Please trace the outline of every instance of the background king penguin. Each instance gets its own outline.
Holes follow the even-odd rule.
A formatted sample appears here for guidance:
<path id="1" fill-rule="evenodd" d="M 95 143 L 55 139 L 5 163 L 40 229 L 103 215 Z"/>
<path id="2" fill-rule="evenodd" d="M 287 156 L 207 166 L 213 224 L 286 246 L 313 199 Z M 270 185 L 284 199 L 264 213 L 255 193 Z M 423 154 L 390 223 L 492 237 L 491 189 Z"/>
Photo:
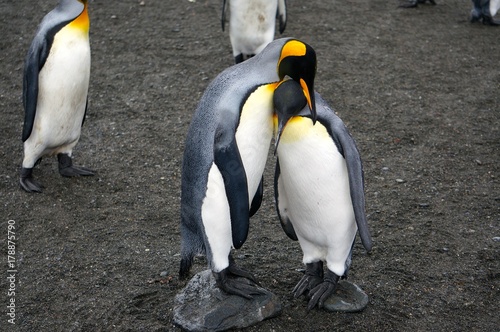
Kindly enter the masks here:
<path id="1" fill-rule="evenodd" d="M 273 94 L 277 84 L 287 76 L 297 82 L 303 89 L 312 112 L 314 112 L 313 84 L 316 71 L 316 56 L 312 47 L 298 40 L 286 38 L 273 41 L 260 53 L 246 61 L 228 68 L 216 77 L 207 88 L 200 101 L 187 133 L 183 162 L 181 204 L 181 251 L 180 278 L 187 277 L 195 255 L 205 254 L 218 286 L 227 293 L 249 298 L 258 293 L 258 289 L 233 277 L 243 277 L 255 281 L 250 273 L 236 266 L 230 255 L 231 248 L 240 248 L 246 240 L 249 227 L 249 218 L 258 210 L 262 197 L 262 177 L 273 133 Z"/>
<path id="2" fill-rule="evenodd" d="M 21 188 L 29 192 L 42 192 L 42 187 L 33 177 L 33 167 L 44 156 L 58 155 L 59 173 L 66 177 L 95 175 L 92 170 L 72 165 L 72 151 L 79 139 L 87 107 L 87 96 L 89 84 L 90 67 L 89 20 L 87 8 L 87 0 L 61 0 L 57 6 L 44 17 L 32 42 L 25 61 L 23 89 L 23 100 L 25 115 L 22 137 L 24 144 L 24 152 L 20 180 Z"/>

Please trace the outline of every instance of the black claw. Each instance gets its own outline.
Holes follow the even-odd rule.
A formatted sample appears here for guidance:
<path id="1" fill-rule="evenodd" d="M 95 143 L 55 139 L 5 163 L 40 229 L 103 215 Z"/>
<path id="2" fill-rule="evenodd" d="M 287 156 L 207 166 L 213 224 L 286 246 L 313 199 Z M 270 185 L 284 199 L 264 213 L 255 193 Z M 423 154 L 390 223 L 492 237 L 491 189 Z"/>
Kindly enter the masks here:
<path id="1" fill-rule="evenodd" d="M 426 3 L 427 0 L 409 0 L 408 2 L 403 4 L 399 5 L 400 8 L 413 8 L 418 7 L 418 4 L 422 4 Z M 429 0 L 430 4 L 435 5 L 437 5 L 436 4 L 435 0 Z"/>
<path id="2" fill-rule="evenodd" d="M 308 295 L 310 298 L 307 309 L 309 310 L 313 309 L 316 305 L 320 308 L 322 308 L 324 303 L 335 291 L 337 287 L 337 284 L 340 278 L 339 276 L 327 269 L 323 282 L 315 287 L 316 288 L 311 289 Z"/>
<path id="3" fill-rule="evenodd" d="M 236 265 L 232 256 L 229 256 L 229 265 L 227 269 L 230 274 L 238 277 L 242 277 L 250 280 L 257 285 L 260 286 L 260 284 L 252 273 L 241 268 Z"/>
<path id="4" fill-rule="evenodd" d="M 295 298 L 299 297 L 306 292 L 314 288 L 323 281 L 323 261 L 311 263 L 306 264 L 306 270 L 304 275 L 297 285 L 295 287 L 292 292 L 293 292 Z"/>
<path id="5" fill-rule="evenodd" d="M 500 25 L 500 21 L 493 18 L 489 16 L 483 15 L 483 24 L 486 25 L 494 26 L 498 26 Z"/>
<path id="6" fill-rule="evenodd" d="M 247 299 L 252 299 L 254 295 L 259 295 L 264 292 L 257 288 L 258 286 L 248 279 L 244 278 L 238 278 L 239 275 L 233 275 L 229 267 L 219 272 L 213 272 L 216 282 L 217 286 L 222 290 L 229 294 L 240 296 Z M 238 268 L 238 272 L 244 271 Z"/>
<path id="7" fill-rule="evenodd" d="M 87 168 L 78 166 L 73 166 L 71 157 L 69 155 L 60 153 L 62 154 L 58 154 L 59 169 L 59 173 L 63 176 L 67 177 L 84 176 L 91 176 L 95 175 L 95 172 Z"/>
<path id="8" fill-rule="evenodd" d="M 42 191 L 42 185 L 35 180 L 32 175 L 33 168 L 22 168 L 21 170 L 20 183 L 21 188 L 26 191 L 32 193 L 36 192 L 37 193 L 41 193 Z"/>
<path id="9" fill-rule="evenodd" d="M 258 288 L 260 285 L 254 276 L 249 272 L 237 266 L 234 261 L 231 255 L 229 257 L 229 266 L 225 269 L 219 272 L 213 272 L 217 286 L 222 290 L 229 294 L 240 296 L 247 299 L 252 299 L 254 295 L 259 295 L 264 294 L 263 290 Z"/>

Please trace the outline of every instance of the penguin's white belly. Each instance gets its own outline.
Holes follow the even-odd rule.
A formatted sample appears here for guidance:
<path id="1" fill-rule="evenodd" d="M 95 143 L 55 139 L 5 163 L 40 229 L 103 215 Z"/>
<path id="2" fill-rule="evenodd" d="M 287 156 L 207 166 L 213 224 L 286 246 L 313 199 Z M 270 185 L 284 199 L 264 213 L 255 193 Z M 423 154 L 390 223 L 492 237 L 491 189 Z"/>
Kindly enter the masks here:
<path id="1" fill-rule="evenodd" d="M 357 229 L 350 193 L 346 162 L 340 153 L 325 127 L 318 122 L 313 127 L 311 119 L 296 117 L 289 121 L 284 130 L 277 150 L 281 172 L 281 187 L 285 192 L 287 214 L 293 225 L 304 254 L 304 264 L 320 260 L 326 261 L 329 269 L 340 276 L 344 274 L 345 266 Z"/>
<path id="2" fill-rule="evenodd" d="M 219 272 L 228 266 L 228 256 L 232 247 L 232 238 L 229 203 L 227 199 L 223 177 L 216 165 L 212 164 L 208 175 L 207 188 L 204 200 L 201 208 L 202 218 L 206 235 L 212 251 L 212 268 L 214 272 Z"/>
<path id="3" fill-rule="evenodd" d="M 241 53 L 246 54 L 257 54 L 274 39 L 275 25 L 277 6 L 277 1 L 273 0 L 258 0 L 254 1 L 242 0 L 230 0 L 230 20 L 229 24 L 230 30 L 230 38 L 233 48 L 233 55 L 237 55 Z"/>
<path id="4" fill-rule="evenodd" d="M 272 119 L 273 109 L 272 100 L 275 84 L 268 84 L 260 87 L 249 96 L 243 108 L 235 137 L 247 179 L 249 199 L 250 204 L 261 180 L 267 158 L 273 131 L 273 123 Z M 228 256 L 233 245 L 231 228 L 230 209 L 223 178 L 217 166 L 213 163 L 209 171 L 206 191 L 201 210 L 205 232 L 211 247 L 212 257 L 212 271 L 219 272 L 228 266 Z"/>
<path id="5" fill-rule="evenodd" d="M 65 149 L 69 145 L 74 146 L 79 138 L 86 105 L 90 73 L 90 48 L 88 38 L 74 33 L 70 28 L 63 28 L 55 37 L 48 58 L 39 74 L 39 88 L 34 127 L 29 140 L 35 140 L 35 145 L 45 145 L 45 154 L 52 154 L 59 153 L 60 148 Z"/>
<path id="6" fill-rule="evenodd" d="M 497 13 L 500 8 L 500 0 L 491 0 L 490 5 L 490 13 L 493 18 Z"/>
<path id="7" fill-rule="evenodd" d="M 273 105 L 272 100 L 275 84 L 268 84 L 260 87 L 251 94 L 246 101 L 241 113 L 239 125 L 235 135 L 237 144 L 246 174 L 250 204 L 259 185 L 263 174 L 273 133 Z"/>

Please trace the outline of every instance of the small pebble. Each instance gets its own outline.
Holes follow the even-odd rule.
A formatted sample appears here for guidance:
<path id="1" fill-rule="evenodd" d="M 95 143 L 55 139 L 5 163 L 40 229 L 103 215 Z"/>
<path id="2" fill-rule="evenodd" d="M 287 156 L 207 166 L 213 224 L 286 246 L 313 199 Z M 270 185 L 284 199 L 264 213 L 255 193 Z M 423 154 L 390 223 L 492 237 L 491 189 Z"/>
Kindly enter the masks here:
<path id="1" fill-rule="evenodd" d="M 160 277 L 164 277 L 168 276 L 168 271 L 163 271 L 160 273 Z"/>
<path id="2" fill-rule="evenodd" d="M 402 179 L 397 178 L 399 179 L 396 179 L 396 182 L 399 183 L 403 183 L 406 181 Z"/>
<path id="3" fill-rule="evenodd" d="M 493 237 L 493 241 L 496 242 L 500 242 L 500 237 L 496 236 L 498 237 Z"/>
<path id="4" fill-rule="evenodd" d="M 428 203 L 419 203 L 419 207 L 426 208 L 430 206 L 430 204 Z"/>

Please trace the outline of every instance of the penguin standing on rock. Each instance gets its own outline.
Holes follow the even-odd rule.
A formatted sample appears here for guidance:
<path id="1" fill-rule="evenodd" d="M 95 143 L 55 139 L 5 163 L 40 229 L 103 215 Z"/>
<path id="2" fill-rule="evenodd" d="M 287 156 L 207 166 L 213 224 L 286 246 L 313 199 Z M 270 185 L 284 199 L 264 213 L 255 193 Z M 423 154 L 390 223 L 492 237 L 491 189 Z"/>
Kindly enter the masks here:
<path id="1" fill-rule="evenodd" d="M 316 93 L 316 114 L 312 114 L 306 106 L 307 100 L 300 85 L 292 80 L 286 80 L 278 86 L 274 93 L 275 121 L 275 128 L 277 135 L 275 142 L 275 152 L 278 157 L 275 176 L 275 202 L 281 224 L 286 234 L 293 240 L 298 240 L 303 252 L 303 261 L 306 266 L 306 273 L 293 290 L 295 298 L 305 293 L 309 298 L 308 309 L 322 307 L 326 299 L 333 293 L 340 278 L 345 277 L 351 262 L 352 250 L 357 230 L 365 249 L 370 252 L 372 245 L 365 214 L 364 186 L 362 164 L 356 145 L 343 123 L 334 113 L 320 95 Z M 326 262 L 326 274 L 323 269 L 323 262 Z"/>
<path id="2" fill-rule="evenodd" d="M 229 31 L 235 62 L 239 63 L 261 52 L 274 38 L 276 17 L 279 22 L 279 29 L 280 35 L 285 31 L 287 17 L 286 10 L 286 0 L 229 0 L 229 7 L 230 16 L 229 23 Z M 227 5 L 227 1 L 223 0 L 221 21 L 223 32 L 225 27 Z"/>
<path id="3" fill-rule="evenodd" d="M 24 144 L 24 152 L 20 180 L 20 187 L 29 192 L 42 192 L 42 187 L 33 177 L 33 168 L 43 156 L 57 155 L 60 175 L 69 177 L 94 175 L 94 172 L 86 168 L 72 165 L 71 153 L 79 138 L 87 107 L 87 97 L 89 84 L 90 68 L 89 19 L 87 8 L 87 0 L 61 0 L 57 6 L 44 17 L 32 42 L 25 61 L 23 89 L 23 100 L 25 115 L 22 137 Z"/>
<path id="4" fill-rule="evenodd" d="M 229 293 L 250 299 L 259 289 L 233 277 L 243 277 L 255 281 L 251 274 L 236 266 L 230 254 L 231 248 L 240 249 L 247 237 L 250 217 L 258 210 L 262 197 L 262 177 L 273 133 L 273 93 L 277 84 L 287 76 L 296 81 L 303 90 L 312 113 L 315 113 L 314 108 L 313 84 L 316 71 L 316 54 L 310 46 L 296 39 L 279 39 L 270 43 L 261 53 L 246 61 L 228 68 L 216 77 L 207 88 L 200 101 L 189 128 L 187 135 L 183 160 L 181 191 L 181 246 L 180 279 L 187 277 L 195 255 L 205 254 L 219 288 Z"/>

